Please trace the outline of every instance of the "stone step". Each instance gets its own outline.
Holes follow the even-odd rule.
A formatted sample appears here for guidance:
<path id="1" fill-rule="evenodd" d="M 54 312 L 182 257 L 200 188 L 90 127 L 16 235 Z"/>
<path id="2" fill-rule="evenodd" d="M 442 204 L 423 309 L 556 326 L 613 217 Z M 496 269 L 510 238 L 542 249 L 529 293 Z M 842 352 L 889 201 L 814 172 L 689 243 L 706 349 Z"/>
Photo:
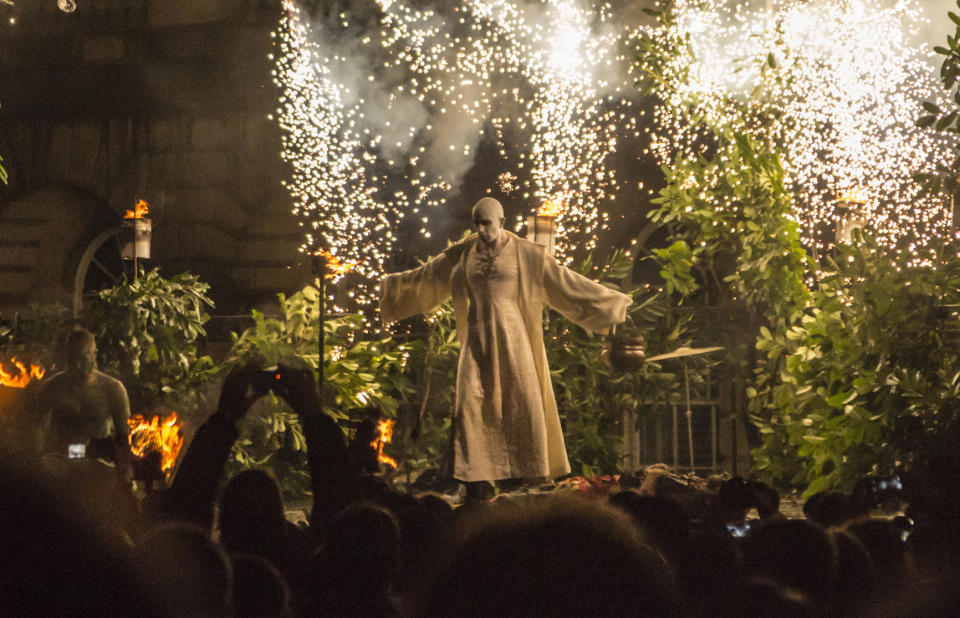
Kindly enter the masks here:
<path id="1" fill-rule="evenodd" d="M 13 219 L 4 218 L 0 220 L 0 244 L 37 241 L 49 234 L 46 221 L 42 219 L 13 218 Z"/>
<path id="2" fill-rule="evenodd" d="M 42 258 L 40 250 L 42 245 L 40 240 L 33 240 L 11 241 L 0 239 L 0 269 L 7 267 L 19 267 L 24 266 L 29 269 Z"/>

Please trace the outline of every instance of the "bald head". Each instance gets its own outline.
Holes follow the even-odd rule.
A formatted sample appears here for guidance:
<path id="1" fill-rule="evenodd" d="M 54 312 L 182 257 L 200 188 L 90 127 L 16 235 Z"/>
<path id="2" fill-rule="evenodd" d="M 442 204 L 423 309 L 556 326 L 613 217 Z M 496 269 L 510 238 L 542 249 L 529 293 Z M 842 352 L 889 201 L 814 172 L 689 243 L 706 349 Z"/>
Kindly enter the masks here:
<path id="1" fill-rule="evenodd" d="M 487 197 L 480 200 L 475 204 L 472 210 L 472 215 L 473 227 L 480 237 L 482 241 L 488 244 L 495 244 L 500 238 L 505 220 L 503 208 L 499 201 L 495 199 Z"/>

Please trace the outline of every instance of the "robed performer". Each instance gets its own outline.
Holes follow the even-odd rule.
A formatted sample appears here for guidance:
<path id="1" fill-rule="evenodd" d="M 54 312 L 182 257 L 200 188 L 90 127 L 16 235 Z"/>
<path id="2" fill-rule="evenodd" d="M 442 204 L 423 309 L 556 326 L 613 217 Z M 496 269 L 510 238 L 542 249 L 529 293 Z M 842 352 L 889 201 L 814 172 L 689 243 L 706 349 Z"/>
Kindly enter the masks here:
<path id="1" fill-rule="evenodd" d="M 519 237 L 503 228 L 505 221 L 502 205 L 493 198 L 483 198 L 473 207 L 472 216 L 475 232 L 415 269 L 384 277 L 380 307 L 384 321 L 390 322 L 430 311 L 452 295 L 460 349 L 452 433 L 452 477 L 465 482 L 517 479 L 555 478 L 571 472 L 549 373 L 542 329 L 542 308 L 545 303 L 576 324 L 593 332 L 603 332 L 624 321 L 631 298 L 582 276 L 559 264 L 541 245 Z"/>

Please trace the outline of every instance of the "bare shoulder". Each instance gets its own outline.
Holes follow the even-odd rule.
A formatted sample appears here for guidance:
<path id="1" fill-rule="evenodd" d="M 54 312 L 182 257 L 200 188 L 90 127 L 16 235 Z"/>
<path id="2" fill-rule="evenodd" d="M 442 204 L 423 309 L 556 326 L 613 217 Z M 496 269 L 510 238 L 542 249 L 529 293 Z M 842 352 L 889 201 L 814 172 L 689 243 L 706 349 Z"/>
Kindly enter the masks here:
<path id="1" fill-rule="evenodd" d="M 117 393 L 121 393 L 126 394 L 126 389 L 121 381 L 109 375 L 98 370 L 95 370 L 94 375 L 94 379 L 97 386 L 104 391 L 114 394 Z"/>

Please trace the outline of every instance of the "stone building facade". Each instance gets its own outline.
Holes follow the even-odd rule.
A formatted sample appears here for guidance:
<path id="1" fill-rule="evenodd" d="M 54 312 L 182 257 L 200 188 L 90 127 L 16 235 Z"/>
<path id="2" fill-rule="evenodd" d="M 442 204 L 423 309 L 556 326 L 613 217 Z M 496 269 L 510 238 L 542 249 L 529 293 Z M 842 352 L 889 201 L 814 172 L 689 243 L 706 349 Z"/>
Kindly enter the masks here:
<path id="1" fill-rule="evenodd" d="M 118 258 L 118 237 L 109 234 L 140 198 L 149 201 L 153 228 L 150 266 L 158 266 L 166 276 L 189 270 L 211 284 L 218 314 L 245 312 L 251 307 L 271 302 L 276 292 L 290 292 L 313 278 L 309 263 L 296 251 L 302 237 L 281 182 L 287 172 L 280 158 L 280 132 L 269 116 L 276 106 L 277 92 L 271 77 L 272 32 L 283 10 L 278 0 L 78 0 L 75 13 L 58 11 L 56 0 L 33 1 L 17 0 L 13 8 L 0 4 L 0 155 L 10 177 L 8 186 L 0 188 L 0 318 L 25 309 L 32 302 L 61 302 L 69 307 L 76 295 L 131 267 Z"/>

